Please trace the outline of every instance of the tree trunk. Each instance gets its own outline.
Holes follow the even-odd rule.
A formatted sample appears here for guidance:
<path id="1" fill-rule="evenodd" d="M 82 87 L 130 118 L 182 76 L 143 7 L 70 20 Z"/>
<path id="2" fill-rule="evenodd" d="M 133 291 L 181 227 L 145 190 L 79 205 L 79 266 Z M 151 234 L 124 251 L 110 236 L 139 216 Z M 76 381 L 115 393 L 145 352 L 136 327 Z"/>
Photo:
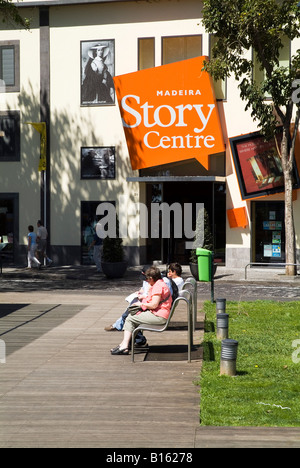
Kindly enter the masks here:
<path id="1" fill-rule="evenodd" d="M 283 137 L 281 149 L 282 149 L 282 161 L 285 185 L 285 220 L 286 264 L 296 264 L 296 249 L 295 230 L 293 210 L 293 155 L 289 154 L 288 135 L 289 130 L 283 132 Z M 297 273 L 297 267 L 293 265 L 286 265 L 286 275 L 291 276 L 295 276 Z"/>
<path id="2" fill-rule="evenodd" d="M 293 183 L 291 174 L 288 172 L 285 176 L 285 221 L 286 243 L 286 264 L 296 264 L 296 253 L 295 230 L 293 212 L 292 187 Z M 297 271 L 296 266 L 292 265 L 286 265 L 286 274 L 290 276 L 295 276 Z"/>

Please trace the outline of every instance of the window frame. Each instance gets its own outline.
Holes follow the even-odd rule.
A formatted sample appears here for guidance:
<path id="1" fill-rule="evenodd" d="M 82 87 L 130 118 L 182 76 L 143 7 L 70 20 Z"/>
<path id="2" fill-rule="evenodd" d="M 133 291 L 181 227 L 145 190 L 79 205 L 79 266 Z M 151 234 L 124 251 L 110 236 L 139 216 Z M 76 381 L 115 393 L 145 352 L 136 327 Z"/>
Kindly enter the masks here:
<path id="1" fill-rule="evenodd" d="M 13 156 L 3 155 L 0 152 L 0 162 L 19 162 L 20 160 L 20 136 L 21 138 L 20 129 L 20 112 L 18 111 L 0 111 L 0 120 L 2 123 L 2 118 L 6 118 L 13 119 L 15 123 L 16 129 L 15 136 L 14 134 L 15 140 L 15 153 Z"/>
<path id="2" fill-rule="evenodd" d="M 178 39 L 183 38 L 196 37 L 200 37 L 201 39 L 201 49 L 198 56 L 202 56 L 203 54 L 203 34 L 187 34 L 185 35 L 178 35 L 162 36 L 161 39 L 161 63 L 162 65 L 166 65 L 164 62 L 164 40 L 167 39 L 177 38 Z M 168 62 L 171 63 L 175 63 L 180 61 L 187 60 L 186 58 L 182 59 L 178 59 L 174 62 Z"/>
<path id="3" fill-rule="evenodd" d="M 140 65 L 141 59 L 140 55 L 141 51 L 141 41 L 146 40 L 152 40 L 153 42 L 154 49 L 153 52 L 154 63 L 153 67 L 157 66 L 156 65 L 156 52 L 155 48 L 156 44 L 156 38 L 153 36 L 149 36 L 151 37 L 139 37 L 138 40 L 138 60 L 137 67 L 138 71 L 144 70 L 148 68 L 141 68 Z"/>
<path id="4" fill-rule="evenodd" d="M 8 85 L 4 87 L 0 87 L 0 93 L 4 93 L 19 92 L 20 90 L 20 41 L 10 40 L 12 41 L 0 41 L 0 61 L 2 57 L 2 50 L 4 49 L 13 48 L 14 50 L 14 85 Z M 2 80 L 1 75 L 0 78 Z"/>
<path id="5" fill-rule="evenodd" d="M 264 72 L 263 70 L 259 70 L 258 67 L 258 61 L 256 60 L 255 53 L 254 49 L 252 47 L 251 54 L 251 58 L 253 67 L 252 70 L 252 82 L 254 83 L 256 82 L 261 83 L 261 81 L 259 81 L 259 75 L 262 76 Z M 291 68 L 292 50 L 292 42 L 293 41 L 289 40 L 288 48 L 289 60 L 289 65 Z M 267 101 L 272 101 L 272 97 L 267 95 L 266 94 L 264 100 Z M 280 61 L 280 56 L 279 59 L 279 67 L 281 66 Z M 280 50 L 284 52 L 284 47 Z M 264 76 L 263 79 L 264 81 Z"/>
<path id="6" fill-rule="evenodd" d="M 225 79 L 221 80 L 223 79 L 217 80 L 213 79 L 216 95 L 216 97 L 217 101 L 224 102 L 226 102 L 228 99 L 228 81 L 226 76 Z M 217 97 L 216 87 L 218 83 L 219 82 L 223 82 L 225 90 L 224 91 L 224 98 Z M 213 45 L 213 39 L 214 35 L 210 33 L 209 38 L 209 58 L 211 58 Z"/>

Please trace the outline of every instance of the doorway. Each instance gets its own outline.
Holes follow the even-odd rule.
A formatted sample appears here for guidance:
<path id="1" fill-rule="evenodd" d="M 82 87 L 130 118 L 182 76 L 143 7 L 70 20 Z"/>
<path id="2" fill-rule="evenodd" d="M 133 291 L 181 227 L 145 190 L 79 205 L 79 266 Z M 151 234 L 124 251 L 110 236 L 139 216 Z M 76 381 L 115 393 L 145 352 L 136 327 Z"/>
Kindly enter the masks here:
<path id="1" fill-rule="evenodd" d="M 107 203 L 115 205 L 115 201 L 82 201 L 81 204 L 81 265 L 89 265 L 94 264 L 93 254 L 94 250 L 91 246 L 94 240 L 94 237 L 96 233 L 96 225 L 99 220 L 99 216 L 96 215 L 98 206 L 102 203 Z"/>
<path id="2" fill-rule="evenodd" d="M 19 220 L 18 211 L 18 194 L 0 194 L 0 250 L 3 262 L 9 264 L 13 264 L 15 261 L 15 256 L 16 250 L 18 246 L 18 235 L 19 229 L 18 218 Z"/>
<path id="3" fill-rule="evenodd" d="M 166 203 L 170 206 L 176 203 L 180 203 L 184 214 L 184 204 L 193 204 L 193 210 L 192 229 L 195 230 L 196 224 L 196 203 L 203 203 L 209 218 L 210 229 L 214 240 L 214 249 L 215 257 L 220 264 L 225 264 L 226 230 L 226 187 L 225 183 L 213 182 L 163 182 L 165 183 L 147 184 L 147 204 L 149 216 L 150 216 L 152 203 Z M 189 264 L 191 250 L 186 248 L 186 242 L 190 242 L 192 239 L 186 237 L 184 227 L 184 216 L 182 216 L 182 237 L 179 238 L 174 236 L 174 217 L 171 212 L 170 221 L 170 234 L 169 238 L 162 238 L 162 216 L 160 216 L 158 229 L 160 233 L 159 238 L 152 238 L 149 236 L 147 240 L 147 262 L 150 263 L 157 260 L 163 263 L 178 262 L 184 265 Z"/>
<path id="4" fill-rule="evenodd" d="M 271 202 L 252 202 L 251 208 L 252 228 L 252 262 L 265 263 L 285 263 L 285 221 L 284 223 L 285 213 L 284 202 L 279 201 Z"/>

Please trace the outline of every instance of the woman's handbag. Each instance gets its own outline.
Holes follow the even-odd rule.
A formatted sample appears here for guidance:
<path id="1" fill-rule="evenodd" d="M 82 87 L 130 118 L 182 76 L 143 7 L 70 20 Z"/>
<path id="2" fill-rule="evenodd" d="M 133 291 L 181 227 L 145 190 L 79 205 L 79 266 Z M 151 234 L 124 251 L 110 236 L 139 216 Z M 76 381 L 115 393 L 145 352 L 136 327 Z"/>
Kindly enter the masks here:
<path id="1" fill-rule="evenodd" d="M 132 304 L 131 304 L 128 309 L 128 313 L 132 315 L 136 315 L 139 312 L 144 312 L 144 308 L 143 310 L 142 307 L 136 303 Z M 163 300 L 159 303 L 159 306 L 163 303 L 167 301 L 170 297 L 170 294 L 168 297 Z"/>
<path id="2" fill-rule="evenodd" d="M 134 315 L 138 313 L 139 312 L 143 312 L 143 310 L 140 305 L 136 304 L 133 304 L 129 306 L 128 310 L 129 314 Z"/>

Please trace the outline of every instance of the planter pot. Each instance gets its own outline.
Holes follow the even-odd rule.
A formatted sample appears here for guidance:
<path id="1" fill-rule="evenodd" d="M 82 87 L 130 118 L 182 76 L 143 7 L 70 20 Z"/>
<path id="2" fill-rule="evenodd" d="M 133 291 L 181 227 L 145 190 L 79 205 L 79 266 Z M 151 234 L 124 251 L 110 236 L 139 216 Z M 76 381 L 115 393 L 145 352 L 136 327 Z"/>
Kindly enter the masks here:
<path id="1" fill-rule="evenodd" d="M 190 269 L 192 276 L 196 279 L 194 280 L 199 281 L 199 279 L 198 264 L 196 263 L 192 263 L 188 264 L 190 265 Z"/>
<path id="2" fill-rule="evenodd" d="M 197 280 L 195 281 L 199 281 L 199 276 L 198 263 L 190 263 L 189 265 L 190 267 L 190 269 L 192 276 Z M 213 275 L 215 276 L 217 268 L 217 266 L 215 263 L 213 266 Z"/>
<path id="3" fill-rule="evenodd" d="M 120 278 L 123 277 L 127 269 L 128 263 L 126 262 L 122 262 L 110 263 L 102 262 L 102 269 L 104 274 L 110 279 Z"/>

